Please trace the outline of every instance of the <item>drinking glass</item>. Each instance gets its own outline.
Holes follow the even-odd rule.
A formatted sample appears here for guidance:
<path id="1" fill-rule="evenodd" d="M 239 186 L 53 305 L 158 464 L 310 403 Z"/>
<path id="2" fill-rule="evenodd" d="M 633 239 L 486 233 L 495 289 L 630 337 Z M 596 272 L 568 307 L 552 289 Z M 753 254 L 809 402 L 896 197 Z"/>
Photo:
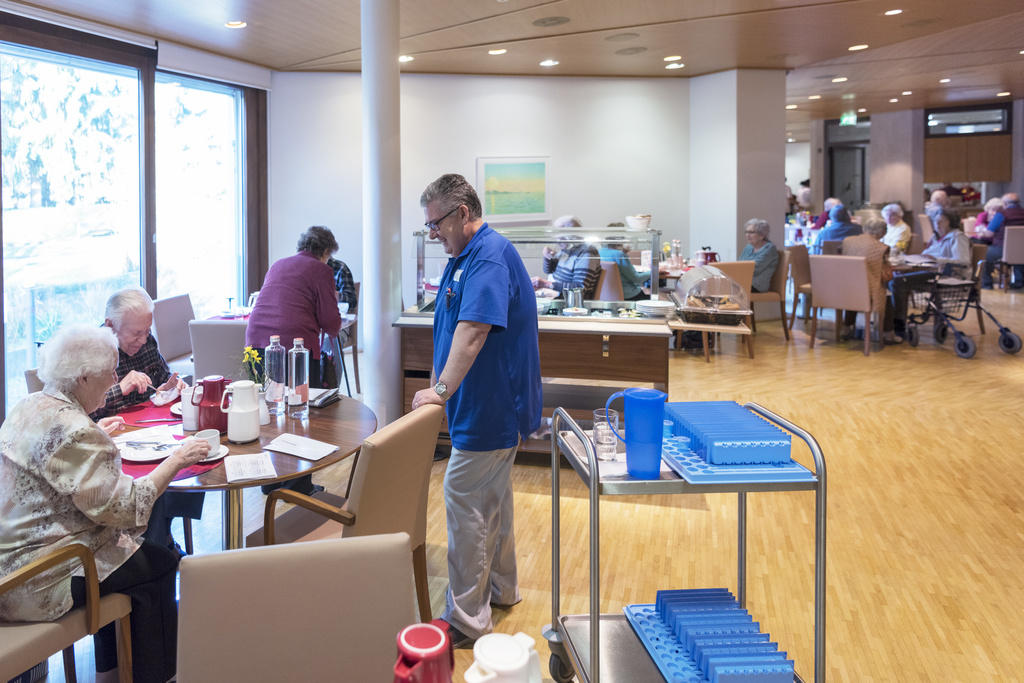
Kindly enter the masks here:
<path id="1" fill-rule="evenodd" d="M 612 428 L 619 429 L 619 415 L 617 411 L 611 409 L 607 410 L 607 416 L 605 409 L 593 410 L 593 442 L 597 459 L 601 461 L 607 461 L 614 460 L 616 456 L 617 440 Z"/>

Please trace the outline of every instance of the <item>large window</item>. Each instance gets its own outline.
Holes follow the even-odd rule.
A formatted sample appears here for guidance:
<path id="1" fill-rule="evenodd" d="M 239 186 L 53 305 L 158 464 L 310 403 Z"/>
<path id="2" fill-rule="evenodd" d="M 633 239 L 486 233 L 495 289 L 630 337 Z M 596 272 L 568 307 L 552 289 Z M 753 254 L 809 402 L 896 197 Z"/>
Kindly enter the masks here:
<path id="1" fill-rule="evenodd" d="M 23 370 L 36 367 L 36 348 L 64 324 L 77 323 L 101 324 L 106 297 L 116 288 L 141 283 L 141 141 L 141 99 L 137 69 L 0 43 L 0 144 L 2 151 L 3 303 L 7 407 L 26 393 Z"/>
<path id="2" fill-rule="evenodd" d="M 222 312 L 231 300 L 236 304 L 244 304 L 245 240 L 243 161 L 244 137 L 242 92 L 239 88 L 158 72 L 156 79 L 156 195 L 157 294 L 160 298 L 188 292 L 198 318 Z"/>
<path id="3" fill-rule="evenodd" d="M 926 136 L 931 137 L 959 135 L 994 134 L 1004 134 L 1010 132 L 1010 105 L 994 105 L 945 109 L 935 109 L 926 111 Z"/>

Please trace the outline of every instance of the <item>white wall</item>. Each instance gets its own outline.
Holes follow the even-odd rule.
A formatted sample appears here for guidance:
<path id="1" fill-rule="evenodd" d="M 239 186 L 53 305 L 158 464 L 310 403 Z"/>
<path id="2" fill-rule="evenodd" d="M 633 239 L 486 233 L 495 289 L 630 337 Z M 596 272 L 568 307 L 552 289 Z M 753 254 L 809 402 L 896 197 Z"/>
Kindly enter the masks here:
<path id="1" fill-rule="evenodd" d="M 549 189 L 552 217 L 573 212 L 587 225 L 603 225 L 641 211 L 652 213 L 652 226 L 664 230 L 664 240 L 679 238 L 687 247 L 689 190 L 689 88 L 686 79 L 619 79 L 406 75 L 402 76 L 402 188 L 403 251 L 405 255 L 403 290 L 406 304 L 414 300 L 415 248 L 411 233 L 422 228 L 423 218 L 418 199 L 423 187 L 444 172 L 459 172 L 474 182 L 477 156 L 550 156 Z M 356 279 L 361 279 L 360 75 L 275 73 L 270 100 L 269 141 L 270 261 L 292 253 L 296 236 L 309 224 L 323 223 L 334 231 L 341 245 L 339 256 L 349 264 Z"/>
<path id="2" fill-rule="evenodd" d="M 809 142 L 786 143 L 785 154 L 785 175 L 788 184 L 795 195 L 800 191 L 800 181 L 810 178 L 811 172 L 810 146 Z"/>

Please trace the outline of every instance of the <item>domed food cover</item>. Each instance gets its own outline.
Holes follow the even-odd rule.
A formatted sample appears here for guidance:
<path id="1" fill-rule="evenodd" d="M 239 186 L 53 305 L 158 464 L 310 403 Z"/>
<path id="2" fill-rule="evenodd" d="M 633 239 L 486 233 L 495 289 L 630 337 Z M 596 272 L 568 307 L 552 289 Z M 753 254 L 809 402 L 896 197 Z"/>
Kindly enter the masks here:
<path id="1" fill-rule="evenodd" d="M 686 322 L 703 324 L 736 325 L 741 323 L 752 314 L 748 296 L 741 286 L 716 267 L 712 266 L 698 266 L 684 273 L 677 282 L 675 296 L 680 305 L 679 310 Z"/>

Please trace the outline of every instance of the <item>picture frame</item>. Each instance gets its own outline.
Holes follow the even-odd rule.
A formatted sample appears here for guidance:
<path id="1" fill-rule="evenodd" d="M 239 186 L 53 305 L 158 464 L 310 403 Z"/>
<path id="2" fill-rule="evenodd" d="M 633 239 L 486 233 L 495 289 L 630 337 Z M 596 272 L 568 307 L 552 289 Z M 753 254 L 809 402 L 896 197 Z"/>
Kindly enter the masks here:
<path id="1" fill-rule="evenodd" d="M 484 218 L 491 223 L 538 220 L 543 221 L 550 219 L 550 204 L 547 184 L 550 171 L 549 156 L 527 156 L 505 157 L 490 156 L 477 158 L 477 171 L 476 186 L 482 205 Z"/>

